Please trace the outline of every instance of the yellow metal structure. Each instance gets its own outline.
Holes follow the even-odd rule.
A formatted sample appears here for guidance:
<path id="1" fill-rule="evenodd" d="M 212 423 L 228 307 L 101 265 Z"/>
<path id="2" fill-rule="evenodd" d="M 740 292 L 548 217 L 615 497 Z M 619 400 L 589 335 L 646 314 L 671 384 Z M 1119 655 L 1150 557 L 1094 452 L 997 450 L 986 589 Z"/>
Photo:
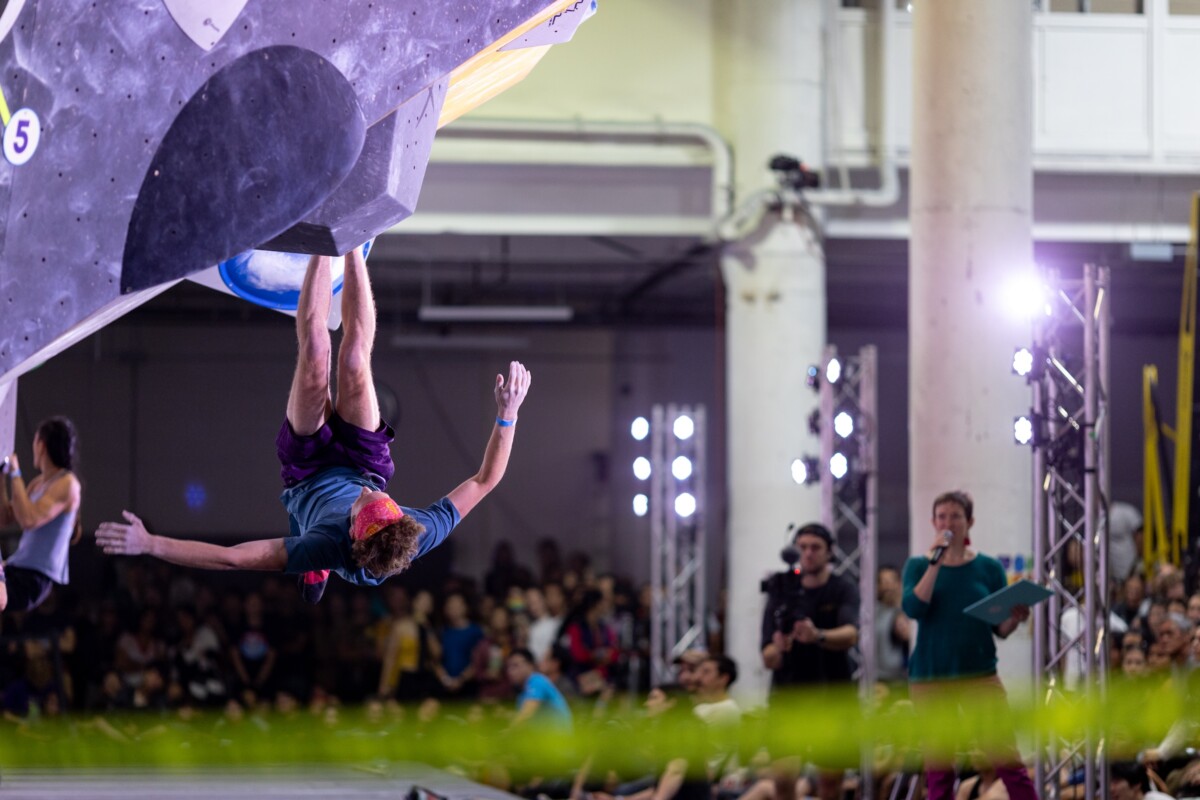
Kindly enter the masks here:
<path id="1" fill-rule="evenodd" d="M 1191 460 L 1193 397 L 1195 358 L 1195 328 L 1197 308 L 1197 286 L 1198 248 L 1200 244 L 1200 192 L 1193 195 L 1190 219 L 1190 239 L 1186 257 L 1181 306 L 1177 385 L 1175 441 L 1175 474 L 1171 521 L 1171 539 L 1170 546 L 1172 563 L 1179 565 L 1188 543 L 1189 509 L 1191 490 Z"/>
<path id="2" fill-rule="evenodd" d="M 1169 562 L 1179 566 L 1188 546 L 1195 363 L 1195 329 L 1197 309 L 1198 253 L 1200 249 L 1200 192 L 1193 195 L 1190 217 L 1190 238 L 1186 256 L 1181 302 L 1176 403 L 1176 424 L 1173 430 L 1160 421 L 1156 402 L 1157 368 L 1147 364 L 1143 369 L 1144 468 L 1144 559 L 1148 578 L 1156 564 Z M 1174 442 L 1174 473 L 1172 482 L 1168 460 L 1162 455 L 1163 439 Z M 1164 488 L 1169 480 L 1172 486 L 1170 520 L 1165 517 Z"/>
<path id="3" fill-rule="evenodd" d="M 1156 365 L 1143 365 L 1144 470 L 1143 556 L 1147 579 L 1152 578 L 1153 565 L 1169 560 L 1168 543 L 1168 532 L 1166 524 L 1162 469 L 1164 465 L 1161 457 L 1162 437 L 1173 438 L 1171 431 L 1161 429 L 1155 400 L 1158 378 Z"/>

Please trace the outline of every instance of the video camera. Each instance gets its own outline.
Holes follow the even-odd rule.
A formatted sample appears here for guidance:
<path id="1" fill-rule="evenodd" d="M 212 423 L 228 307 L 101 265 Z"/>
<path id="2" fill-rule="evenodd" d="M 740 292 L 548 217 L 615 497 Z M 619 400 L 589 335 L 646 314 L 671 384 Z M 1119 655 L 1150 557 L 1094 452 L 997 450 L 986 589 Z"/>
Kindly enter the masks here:
<path id="1" fill-rule="evenodd" d="M 781 552 L 781 559 L 788 565 L 788 569 L 770 576 L 760 583 L 760 591 L 768 596 L 770 602 L 774 609 L 773 613 L 776 631 L 786 633 L 792 630 L 796 622 L 809 617 L 807 600 L 798 563 L 800 556 L 799 551 L 789 543 Z M 790 533 L 796 527 L 791 524 L 788 529 Z"/>

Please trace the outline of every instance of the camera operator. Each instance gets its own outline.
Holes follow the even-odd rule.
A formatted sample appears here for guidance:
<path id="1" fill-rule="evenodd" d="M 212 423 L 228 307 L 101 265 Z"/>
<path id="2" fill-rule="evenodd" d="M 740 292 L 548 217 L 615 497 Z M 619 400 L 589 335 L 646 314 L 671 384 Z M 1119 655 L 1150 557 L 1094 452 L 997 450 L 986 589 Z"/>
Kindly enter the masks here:
<path id="1" fill-rule="evenodd" d="M 834 576 L 830 565 L 833 543 L 832 535 L 823 525 L 810 523 L 800 528 L 793 539 L 793 547 L 799 555 L 796 569 L 772 577 L 765 586 L 768 598 L 762 625 L 762 655 L 764 666 L 772 671 L 772 694 L 785 687 L 851 682 L 852 667 L 847 651 L 857 643 L 858 633 L 859 594 L 854 583 L 841 576 Z M 795 556 L 785 550 L 784 559 L 796 564 Z"/>
<path id="2" fill-rule="evenodd" d="M 841 683 L 849 685 L 852 680 L 852 667 L 847 651 L 858 642 L 857 624 L 860 599 L 856 585 L 843 577 L 834 575 L 830 565 L 834 540 L 828 529 L 818 523 L 808 523 L 796 532 L 792 545 L 784 550 L 781 557 L 793 568 L 768 579 L 763 587 L 768 596 L 762 627 L 762 654 L 764 666 L 773 671 L 771 691 L 773 698 L 783 690 Z M 817 796 L 822 800 L 837 800 L 842 794 L 843 770 L 817 766 Z M 787 758 L 776 761 L 774 770 L 777 786 L 795 782 L 794 763 Z"/>

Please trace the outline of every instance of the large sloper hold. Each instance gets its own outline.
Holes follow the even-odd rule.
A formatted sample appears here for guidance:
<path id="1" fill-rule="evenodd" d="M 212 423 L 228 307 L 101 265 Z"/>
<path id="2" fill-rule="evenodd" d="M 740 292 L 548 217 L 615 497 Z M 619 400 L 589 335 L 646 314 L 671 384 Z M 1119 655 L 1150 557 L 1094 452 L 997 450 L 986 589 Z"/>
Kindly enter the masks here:
<path id="1" fill-rule="evenodd" d="M 131 221 L 152 162 L 179 114 L 214 76 L 250 54 L 276 46 L 298 47 L 326 59 L 350 84 L 366 124 L 374 124 L 439 81 L 449 81 L 440 121 L 442 125 L 521 79 L 546 47 L 500 52 L 501 48 L 562 12 L 578 0 L 344 0 L 340 2 L 298 3 L 293 0 L 172 0 L 92 4 L 69 0 L 9 0 L 0 14 L 0 88 L 13 114 L 27 108 L 41 120 L 41 146 L 20 166 L 0 162 L 0 305 L 6 325 L 0 327 L 0 382 L 20 375 L 172 286 L 171 279 L 136 292 L 123 268 Z M 272 230 L 239 231 L 227 251 L 196 267 L 197 272 L 236 252 L 268 240 L 304 219 L 341 184 L 342 175 L 325 189 L 327 194 Z M 345 126 L 344 118 L 320 118 L 310 107 L 288 120 L 289 126 Z M 223 123 L 239 136 L 262 125 L 236 119 Z M 259 139 L 280 138 L 277 132 L 258 130 Z M 243 177 L 257 180 L 256 164 Z M 161 263 L 178 262 L 173 251 Z M 224 196 L 213 205 L 230 206 Z"/>
<path id="2" fill-rule="evenodd" d="M 260 249 L 337 256 L 385 231 L 414 212 L 424 178 L 446 91 L 446 81 L 442 80 L 422 91 L 368 130 L 362 152 L 351 174 L 325 202 L 301 222 L 262 245 Z"/>
<path id="3" fill-rule="evenodd" d="M 330 62 L 309 50 L 277 45 L 249 53 L 213 75 L 180 111 L 151 161 L 132 211 L 124 253 L 120 291 L 128 293 L 187 276 L 277 235 L 320 204 L 350 173 L 362 150 L 366 127 L 351 84 Z"/>

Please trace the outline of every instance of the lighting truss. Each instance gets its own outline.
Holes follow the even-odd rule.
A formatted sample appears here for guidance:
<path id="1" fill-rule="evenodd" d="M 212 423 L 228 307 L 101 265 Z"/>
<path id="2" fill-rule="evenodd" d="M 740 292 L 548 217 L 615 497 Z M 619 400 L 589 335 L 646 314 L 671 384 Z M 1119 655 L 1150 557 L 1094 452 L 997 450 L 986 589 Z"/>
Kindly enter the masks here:
<path id="1" fill-rule="evenodd" d="M 1108 505 L 1108 436 L 1109 269 L 1086 264 L 1081 279 L 1064 279 L 1051 271 L 1046 274 L 1052 293 L 1050 313 L 1035 323 L 1033 352 L 1039 355 L 1039 364 L 1027 378 L 1032 388 L 1034 418 L 1038 427 L 1033 440 L 1034 579 L 1054 593 L 1047 601 L 1034 607 L 1033 653 L 1034 683 L 1038 698 L 1048 704 L 1068 703 L 1085 692 L 1105 693 L 1108 645 L 1107 532 L 1101 528 L 1101 510 Z M 1091 733 L 1083 739 L 1038 741 L 1036 779 L 1044 798 L 1060 798 L 1059 777 L 1064 772 L 1084 768 L 1084 800 L 1108 800 L 1106 742 Z M 1069 671 L 1081 677 L 1080 686 L 1066 685 Z"/>
<path id="2" fill-rule="evenodd" d="M 651 470 L 650 483 L 652 613 L 651 618 L 651 685 L 671 682 L 674 658 L 692 646 L 706 647 L 705 557 L 706 553 L 706 418 L 704 405 L 686 406 L 671 404 L 653 406 L 651 418 Z M 685 519 L 675 512 L 675 498 L 686 490 L 695 498 L 695 511 Z M 694 421 L 693 433 L 683 441 L 674 434 L 674 423 L 683 414 Z M 672 463 L 681 455 L 691 458 L 692 470 L 686 479 L 678 479 L 672 473 Z"/>
<path id="3" fill-rule="evenodd" d="M 861 700 L 866 704 L 871 703 L 877 671 L 875 640 L 877 543 L 877 349 L 866 345 L 855 356 L 839 357 L 835 346 L 828 345 L 821 366 L 819 393 L 821 423 L 819 433 L 821 450 L 820 471 L 822 522 L 833 534 L 835 563 L 833 573 L 858 581 L 860 598 L 858 645 L 851 652 Z M 868 796 L 872 785 L 870 745 L 865 742 L 862 766 L 863 795 Z M 836 433 L 834 421 L 837 415 L 844 412 L 850 414 L 854 424 L 850 435 L 844 438 Z M 842 453 L 848 461 L 848 470 L 842 478 L 835 478 L 829 467 L 835 453 Z M 834 361 L 840 362 L 840 373 L 836 381 L 829 381 L 829 364 Z"/>

